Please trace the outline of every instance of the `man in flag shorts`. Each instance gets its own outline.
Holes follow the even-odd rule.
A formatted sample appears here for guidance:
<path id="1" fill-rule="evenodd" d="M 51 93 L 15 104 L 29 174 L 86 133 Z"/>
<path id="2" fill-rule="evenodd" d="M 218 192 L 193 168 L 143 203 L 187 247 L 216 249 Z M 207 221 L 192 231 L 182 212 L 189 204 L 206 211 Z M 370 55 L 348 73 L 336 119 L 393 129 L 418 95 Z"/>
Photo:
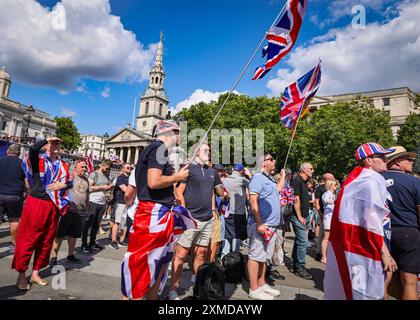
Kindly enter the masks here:
<path id="1" fill-rule="evenodd" d="M 31 288 L 27 282 L 25 273 L 28 267 L 33 253 L 34 255 L 33 269 L 30 283 L 45 286 L 49 283 L 40 277 L 39 270 L 47 266 L 56 232 L 60 215 L 65 215 L 69 209 L 70 197 L 68 189 L 72 187 L 68 164 L 59 158 L 61 147 L 61 139 L 54 137 L 47 140 L 41 140 L 30 147 L 29 154 L 25 156 L 22 165 L 31 190 L 26 200 L 16 241 L 16 248 L 12 264 L 12 268 L 19 272 L 16 286 L 20 290 L 27 290 Z"/>
<path id="2" fill-rule="evenodd" d="M 174 185 L 179 182 L 188 178 L 189 172 L 187 165 L 174 174 L 174 166 L 168 161 L 172 148 L 180 144 L 180 128 L 174 121 L 164 120 L 157 124 L 154 134 L 156 138 L 150 145 L 143 150 L 136 167 L 135 178 L 136 176 L 137 197 L 139 201 L 134 217 L 133 225 L 130 231 L 130 239 L 127 252 L 124 257 L 121 268 L 122 274 L 122 294 L 129 299 L 139 299 L 156 300 L 159 293 L 163 290 L 168 274 L 168 265 L 172 261 L 175 236 L 179 235 L 185 229 L 196 227 L 196 223 L 186 209 L 180 206 L 175 206 Z"/>
<path id="3" fill-rule="evenodd" d="M 390 211 L 387 204 L 387 199 L 390 199 L 386 186 L 385 179 L 378 173 L 386 171 L 385 155 L 394 151 L 396 149 L 385 149 L 377 143 L 372 142 L 361 145 L 357 150 L 355 157 L 357 164 L 356 168 L 349 174 L 337 198 L 331 223 L 331 229 L 327 253 L 327 261 L 324 282 L 325 300 L 377 300 L 384 299 L 386 272 L 396 272 L 397 266 L 390 254 L 388 246 L 389 242 L 386 226 L 389 226 Z"/>

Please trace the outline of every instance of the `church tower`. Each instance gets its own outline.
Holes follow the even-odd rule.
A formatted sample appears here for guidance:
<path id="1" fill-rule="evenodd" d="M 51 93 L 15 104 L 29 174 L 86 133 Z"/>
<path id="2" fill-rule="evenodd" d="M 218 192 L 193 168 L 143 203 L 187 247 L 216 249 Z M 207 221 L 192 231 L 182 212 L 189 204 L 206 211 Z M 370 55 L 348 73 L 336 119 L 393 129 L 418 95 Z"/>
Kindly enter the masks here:
<path id="1" fill-rule="evenodd" d="M 154 126 L 161 120 L 163 120 L 168 112 L 168 107 L 169 101 L 163 85 L 164 83 L 165 75 L 162 62 L 163 56 L 163 34 L 161 31 L 160 40 L 157 51 L 155 63 L 150 73 L 149 85 L 145 92 L 140 99 L 140 111 L 138 116 L 136 129 L 151 135 Z"/>

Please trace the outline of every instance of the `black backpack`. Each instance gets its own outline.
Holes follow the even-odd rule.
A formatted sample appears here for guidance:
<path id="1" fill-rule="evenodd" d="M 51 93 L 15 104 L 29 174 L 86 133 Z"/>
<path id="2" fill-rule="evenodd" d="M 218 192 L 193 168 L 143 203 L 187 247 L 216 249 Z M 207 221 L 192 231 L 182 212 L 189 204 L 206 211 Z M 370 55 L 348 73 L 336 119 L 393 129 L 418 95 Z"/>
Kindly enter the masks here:
<path id="1" fill-rule="evenodd" d="M 200 266 L 197 273 L 196 280 L 193 292 L 193 300 L 225 300 L 225 277 L 222 271 L 215 264 L 211 263 L 207 263 Z"/>
<path id="2" fill-rule="evenodd" d="M 222 260 L 223 268 L 226 282 L 231 283 L 235 283 L 242 282 L 242 280 L 245 276 L 245 263 L 243 255 L 239 252 L 231 252 L 223 257 Z"/>

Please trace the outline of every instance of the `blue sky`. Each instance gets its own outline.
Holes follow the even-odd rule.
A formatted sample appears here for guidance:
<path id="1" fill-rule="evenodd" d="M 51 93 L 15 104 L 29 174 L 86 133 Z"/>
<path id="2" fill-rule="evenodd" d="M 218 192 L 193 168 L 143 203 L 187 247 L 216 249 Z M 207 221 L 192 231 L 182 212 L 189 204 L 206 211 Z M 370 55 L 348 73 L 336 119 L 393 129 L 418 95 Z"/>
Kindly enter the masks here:
<path id="1" fill-rule="evenodd" d="M 205 101 L 230 88 L 282 6 L 284 0 L 208 0 L 204 1 L 182 0 L 178 1 L 160 0 L 149 1 L 137 0 L 99 0 L 25 1 L 26 10 L 14 8 L 19 1 L 9 0 L 14 30 L 21 28 L 21 37 L 8 40 L 6 53 L 0 56 L 0 65 L 6 65 L 13 81 L 10 97 L 25 104 L 31 104 L 55 116 L 71 115 L 82 133 L 112 134 L 131 121 L 134 101 L 147 87 L 147 73 L 154 58 L 155 47 L 160 31 L 164 31 L 164 66 L 167 77 L 165 87 L 170 99 L 170 106 L 174 108 L 180 103 L 186 106 L 201 99 Z M 419 92 L 418 78 L 420 63 L 413 58 L 420 55 L 420 1 L 362 0 L 357 1 L 345 0 L 334 1 L 320 0 L 309 0 L 308 10 L 297 42 L 291 54 L 281 62 L 262 80 L 250 81 L 253 70 L 263 62 L 259 53 L 236 90 L 241 93 L 253 96 L 275 96 L 282 92 L 285 85 L 295 80 L 318 60 L 322 57 L 325 79 L 319 93 L 329 94 L 407 86 Z M 350 27 L 353 17 L 351 8 L 360 3 L 366 8 L 367 27 L 362 31 Z M 45 26 L 60 10 L 65 11 L 66 23 L 46 32 Z M 395 34 L 396 49 L 390 50 L 385 43 L 388 34 Z M 31 38 L 24 38 L 28 32 L 23 21 L 28 21 L 27 16 L 35 18 L 29 32 L 34 32 Z M 413 30 L 406 31 L 403 23 L 415 23 Z M 389 59 L 394 62 L 391 70 L 386 71 L 385 65 L 389 65 Z M 396 76 L 389 78 L 389 72 Z"/>

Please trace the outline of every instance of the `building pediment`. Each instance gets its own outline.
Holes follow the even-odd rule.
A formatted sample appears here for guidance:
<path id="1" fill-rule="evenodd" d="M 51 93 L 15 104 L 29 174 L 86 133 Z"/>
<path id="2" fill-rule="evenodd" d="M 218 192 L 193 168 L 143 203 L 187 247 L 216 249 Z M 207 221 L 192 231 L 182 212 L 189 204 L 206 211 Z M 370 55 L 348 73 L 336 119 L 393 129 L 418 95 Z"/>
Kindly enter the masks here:
<path id="1" fill-rule="evenodd" d="M 108 144 L 113 143 L 121 143 L 133 141 L 147 141 L 151 139 L 152 139 L 152 137 L 146 133 L 136 130 L 129 128 L 124 128 L 109 138 L 106 143 Z"/>

